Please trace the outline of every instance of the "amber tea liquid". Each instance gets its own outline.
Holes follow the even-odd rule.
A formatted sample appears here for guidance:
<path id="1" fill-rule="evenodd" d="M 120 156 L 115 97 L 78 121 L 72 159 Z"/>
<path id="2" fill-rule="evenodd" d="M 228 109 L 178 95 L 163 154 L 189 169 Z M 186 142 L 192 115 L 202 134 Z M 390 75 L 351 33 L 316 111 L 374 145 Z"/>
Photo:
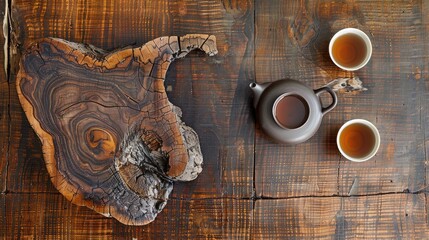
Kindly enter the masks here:
<path id="1" fill-rule="evenodd" d="M 361 158 L 366 156 L 370 154 L 373 150 L 376 142 L 376 138 L 374 133 L 370 127 L 360 123 L 354 123 L 344 128 L 340 136 L 340 145 L 344 153 L 354 158 Z"/>
<path id="2" fill-rule="evenodd" d="M 297 128 L 303 125 L 307 121 L 309 113 L 309 108 L 307 103 L 302 97 L 295 95 L 287 95 L 280 99 L 275 107 L 275 116 L 277 123 L 284 127 L 284 128 L 293 129 Z"/>
<path id="3" fill-rule="evenodd" d="M 332 47 L 332 55 L 336 62 L 341 65 L 347 67 L 351 68 L 356 66 L 364 62 L 367 54 L 367 48 L 364 40 L 358 35 L 353 33 L 349 33 L 339 37 L 336 39 Z"/>

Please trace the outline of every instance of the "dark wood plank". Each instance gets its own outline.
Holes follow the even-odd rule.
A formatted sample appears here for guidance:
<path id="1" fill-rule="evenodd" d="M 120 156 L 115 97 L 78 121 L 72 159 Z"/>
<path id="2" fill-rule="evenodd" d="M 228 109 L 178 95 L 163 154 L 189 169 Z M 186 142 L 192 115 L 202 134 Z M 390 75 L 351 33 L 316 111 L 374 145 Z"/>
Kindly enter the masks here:
<path id="1" fill-rule="evenodd" d="M 129 45 L 140 45 L 151 39 L 165 35 L 180 35 L 188 33 L 209 33 L 217 36 L 219 55 L 212 59 L 208 59 L 201 53 L 194 53 L 174 63 L 167 75 L 166 85 L 172 102 L 182 108 L 184 121 L 199 133 L 205 164 L 201 178 L 191 183 L 182 185 L 177 184 L 173 195 L 177 197 L 196 198 L 222 195 L 226 196 L 251 197 L 253 189 L 253 124 L 250 120 L 250 110 L 247 104 L 250 92 L 244 90 L 250 81 L 253 69 L 249 63 L 252 59 L 253 27 L 253 5 L 248 1 L 208 1 L 201 3 L 190 1 L 155 1 L 151 2 L 131 1 L 54 1 L 50 2 L 21 0 L 14 2 L 13 13 L 14 32 L 17 37 L 13 42 L 20 47 L 15 49 L 18 53 L 23 50 L 23 45 L 36 39 L 49 36 L 63 38 L 71 41 L 88 43 L 109 50 Z M 18 181 L 32 181 L 34 185 L 39 185 L 39 191 L 56 192 L 47 182 L 47 173 L 36 172 L 37 168 L 22 168 L 31 157 L 40 162 L 40 156 L 36 155 L 41 152 L 39 142 L 28 126 L 27 120 L 23 117 L 20 107 L 13 105 L 12 110 L 17 123 L 21 122 L 21 128 L 15 131 L 25 135 L 12 141 L 12 147 L 19 149 L 14 155 L 25 153 L 11 163 L 10 186 L 10 190 L 17 192 L 33 192 L 26 184 L 14 184 Z M 13 95 L 11 101 L 18 104 L 17 98 Z M 35 183 L 34 179 L 40 179 L 41 183 Z"/>
<path id="2" fill-rule="evenodd" d="M 422 114 L 421 123 L 424 130 L 424 143 L 426 163 L 429 161 L 429 107 L 428 109 L 429 103 L 429 47 L 426 45 L 424 45 L 423 65 L 414 72 L 417 74 L 417 78 L 420 77 L 420 81 L 422 85 L 419 90 L 426 92 L 425 93 L 422 98 L 423 102 L 421 104 L 421 116 Z M 424 42 L 428 43 L 429 39 L 429 17 L 426 13 L 422 15 L 424 30 Z M 422 12 L 425 13 L 429 10 L 429 2 L 425 1 L 422 4 Z M 426 185 L 429 186 L 429 169 L 426 165 Z M 424 192 L 429 192 L 429 189 L 426 187 Z M 428 214 L 429 209 L 426 209 L 426 213 Z M 426 203 L 429 204 L 429 202 Z"/>
<path id="3" fill-rule="evenodd" d="M 423 97 L 418 81 L 413 78 L 412 69 L 423 64 L 422 59 L 424 44 L 423 37 L 421 2 L 402 2 L 399 7 L 393 4 L 358 2 L 349 3 L 308 1 L 292 2 L 285 1 L 277 4 L 259 2 L 256 6 L 256 37 L 255 74 L 258 82 L 272 81 L 284 77 L 290 77 L 304 82 L 313 87 L 320 86 L 327 79 L 354 74 L 360 77 L 368 91 L 351 95 L 343 94 L 339 96 L 339 104 L 334 110 L 326 115 L 317 134 L 306 143 L 296 146 L 283 146 L 271 143 L 261 132 L 257 130 L 256 149 L 256 195 L 274 197 L 363 194 L 389 192 L 415 191 L 425 186 L 425 160 L 421 127 L 419 111 L 421 104 L 418 99 Z M 332 35 L 341 27 L 358 27 L 370 34 L 374 47 L 373 58 L 366 67 L 354 73 L 339 71 L 327 57 L 327 43 Z M 339 155 L 335 141 L 336 133 L 343 122 L 355 118 L 370 119 L 381 131 L 382 142 L 379 153 L 371 160 L 365 163 L 358 164 L 347 161 Z M 388 23 L 379 20 L 381 15 L 388 18 Z M 273 37 L 279 41 L 270 41 Z"/>
<path id="4" fill-rule="evenodd" d="M 1 195 L 0 200 L 2 206 L 7 205 L 6 209 L 0 208 L 1 217 L 0 236 L 22 239 L 34 238 L 39 239 L 95 239 L 187 239 L 191 238 L 230 239 L 249 239 L 252 216 L 253 200 L 215 199 L 186 200 L 172 199 L 166 207 L 152 224 L 139 227 L 127 226 L 98 214 L 93 214 L 91 210 L 84 207 L 78 207 L 70 203 L 61 194 L 31 193 Z"/>
<path id="5" fill-rule="evenodd" d="M 238 0 L 234 1 L 208 1 L 204 2 L 186 1 L 176 1 L 170 2 L 170 13 L 172 17 L 172 29 L 175 34 L 182 34 L 186 32 L 200 32 L 204 31 L 216 35 L 219 54 L 213 58 L 186 58 L 173 64 L 167 76 L 166 84 L 171 85 L 172 90 L 169 94 L 171 101 L 181 107 L 183 111 L 183 120 L 195 129 L 199 133 L 202 151 L 205 158 L 205 169 L 195 183 L 175 186 L 176 190 L 172 194 L 177 197 L 185 197 L 190 196 L 194 198 L 216 196 L 231 196 L 248 198 L 253 195 L 253 156 L 254 132 L 253 123 L 250 119 L 250 110 L 248 103 L 250 92 L 246 90 L 253 76 L 253 32 L 254 26 L 252 2 L 247 0 Z"/>
<path id="6" fill-rule="evenodd" d="M 335 75 L 330 75 L 318 64 L 323 61 L 324 50 L 319 48 L 319 42 L 327 39 L 329 32 L 325 27 L 320 25 L 325 23 L 317 18 L 319 3 L 315 1 L 279 1 L 275 3 L 260 1 L 255 4 L 256 13 L 255 20 L 256 31 L 255 42 L 255 74 L 257 82 L 271 82 L 279 79 L 288 78 L 295 79 L 307 84 L 313 88 L 321 87 L 333 79 Z M 326 115 L 318 132 L 313 138 L 302 144 L 290 146 L 273 143 L 257 126 L 255 148 L 255 181 L 257 196 L 278 197 L 316 195 L 332 195 L 337 193 L 338 182 L 338 152 L 335 145 L 335 128 L 337 123 L 333 121 L 340 116 L 335 108 L 331 113 Z M 317 55 L 310 59 L 311 53 Z"/>
<path id="7" fill-rule="evenodd" d="M 429 231 L 427 224 L 425 210 L 425 194 L 395 194 L 355 197 L 312 197 L 255 201 L 255 226 L 252 230 L 252 238 L 257 239 L 371 239 L 423 239 L 427 238 Z"/>
<path id="8" fill-rule="evenodd" d="M 24 36 L 20 36 L 21 32 L 18 30 L 22 23 L 18 21 L 13 21 L 13 7 L 9 4 L 10 19 L 9 24 L 9 68 L 8 94 L 9 104 L 8 117 L 10 122 L 6 125 L 8 129 L 8 134 L 7 161 L 2 161 L 2 163 L 6 162 L 8 166 L 7 168 L 6 179 L 7 184 L 4 188 L 6 193 L 15 192 L 22 192 L 25 188 L 35 192 L 52 192 L 56 191 L 50 182 L 50 178 L 46 171 L 46 168 L 43 162 L 42 155 L 41 144 L 25 117 L 25 115 L 19 102 L 16 90 L 15 81 L 19 58 L 19 49 L 20 43 L 16 40 L 19 38 L 24 38 Z M 6 136 L 2 134 L 2 138 Z M 2 94 L 1 97 L 6 96 Z M 33 183 L 40 182 L 37 184 Z"/>
<path id="9" fill-rule="evenodd" d="M 273 239 L 298 238 L 352 239 L 357 238 L 379 239 L 406 238 L 424 239 L 429 235 L 427 199 L 429 172 L 425 164 L 429 159 L 429 49 L 427 43 L 429 39 L 429 4 L 425 1 L 319 1 L 253 1 L 220 1 L 84 1 L 72 0 L 38 1 L 20 0 L 12 3 L 13 20 L 11 82 L 0 81 L 0 146 L 1 150 L 0 175 L 0 238 L 97 238 L 180 239 L 203 238 Z M 15 92 L 14 76 L 23 44 L 42 37 L 53 36 L 77 42 L 85 42 L 109 50 L 129 45 L 140 45 L 160 35 L 182 35 L 191 32 L 211 33 L 218 37 L 219 56 L 210 59 L 197 52 L 172 64 L 166 82 L 170 99 L 183 110 L 183 119 L 198 132 L 205 161 L 203 173 L 193 182 L 177 184 L 166 207 L 152 224 L 142 227 L 130 227 L 97 214 L 89 209 L 71 204 L 52 186 L 43 161 L 40 143 L 23 114 Z M 256 124 L 256 133 L 248 83 L 253 79 L 260 83 L 288 77 L 299 80 L 314 88 L 320 87 L 336 77 L 360 76 L 368 91 L 352 95 L 340 94 L 338 107 L 325 116 L 318 133 L 306 143 L 295 146 L 284 146 L 271 142 Z M 340 157 L 335 142 L 336 133 L 342 123 L 352 118 L 366 118 L 379 126 L 383 143 L 375 158 L 365 163 L 351 163 Z M 369 33 L 374 45 L 373 57 L 368 66 L 354 73 L 345 72 L 334 66 L 327 55 L 329 37 L 342 27 L 358 27 Z M 256 201 L 252 196 L 255 179 Z"/>
<path id="10" fill-rule="evenodd" d="M 8 163 L 9 149 L 10 124 L 9 109 L 9 99 L 10 91 L 7 76 L 4 69 L 5 65 L 5 52 L 3 47 L 5 43 L 3 28 L 0 28 L 0 45 L 0 63 L 1 67 L 0 76 L 0 192 L 6 191 L 6 183 Z M 4 0 L 0 0 L 0 19 L 4 19 L 5 13 L 5 4 Z"/>
<path id="11" fill-rule="evenodd" d="M 380 150 L 374 159 L 363 164 L 354 164 L 348 161 L 341 162 L 339 194 L 346 195 L 407 191 L 416 192 L 426 187 L 425 175 L 426 159 L 424 145 L 424 134 L 422 123 L 422 113 L 423 100 L 429 91 L 423 88 L 423 82 L 416 78 L 415 69 L 423 69 L 423 61 L 425 44 L 424 37 L 425 28 L 422 24 L 422 18 L 425 14 L 419 2 L 403 2 L 400 7 L 393 5 L 385 4 L 382 9 L 373 4 L 363 4 L 359 7 L 372 35 L 372 40 L 374 47 L 374 53 L 370 65 L 359 73 L 369 89 L 361 98 L 352 96 L 344 98 L 338 109 L 345 118 L 366 118 L 378 126 L 382 139 Z M 385 21 L 374 21 L 384 15 Z"/>

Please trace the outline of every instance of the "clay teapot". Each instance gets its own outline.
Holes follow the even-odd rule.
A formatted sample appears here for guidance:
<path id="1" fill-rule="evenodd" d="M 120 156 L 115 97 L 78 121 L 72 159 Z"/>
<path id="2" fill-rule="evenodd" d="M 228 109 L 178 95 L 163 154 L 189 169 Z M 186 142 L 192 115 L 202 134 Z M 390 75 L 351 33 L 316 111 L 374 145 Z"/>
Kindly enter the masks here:
<path id="1" fill-rule="evenodd" d="M 256 110 L 256 115 L 259 123 L 265 133 L 277 142 L 289 144 L 296 144 L 304 142 L 313 136 L 317 131 L 320 126 L 323 116 L 334 108 L 337 103 L 337 97 L 333 90 L 328 87 L 324 87 L 314 90 L 303 84 L 297 81 L 288 79 L 284 79 L 269 83 L 259 84 L 251 82 L 250 87 L 254 94 L 254 106 Z M 328 92 L 333 99 L 329 106 L 323 107 L 320 96 L 324 92 Z"/>

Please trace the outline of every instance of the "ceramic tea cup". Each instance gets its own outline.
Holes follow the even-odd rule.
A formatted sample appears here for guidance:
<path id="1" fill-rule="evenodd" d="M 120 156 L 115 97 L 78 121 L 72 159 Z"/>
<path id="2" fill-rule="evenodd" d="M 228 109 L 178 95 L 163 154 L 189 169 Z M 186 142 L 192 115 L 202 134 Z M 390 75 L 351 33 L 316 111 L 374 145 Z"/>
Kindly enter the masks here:
<path id="1" fill-rule="evenodd" d="M 337 146 L 341 154 L 346 158 L 351 161 L 357 162 L 361 162 L 366 161 L 372 158 L 377 152 L 379 148 L 380 144 L 380 135 L 377 128 L 370 122 L 366 120 L 362 119 L 354 119 L 345 123 L 340 129 L 337 135 Z"/>
<path id="2" fill-rule="evenodd" d="M 368 36 L 362 31 L 358 29 L 354 28 L 346 28 L 341 30 L 334 35 L 330 41 L 329 48 L 329 54 L 332 61 L 340 68 L 344 70 L 351 71 L 355 71 L 365 66 L 369 61 L 371 57 L 372 53 L 372 45 L 370 40 Z"/>

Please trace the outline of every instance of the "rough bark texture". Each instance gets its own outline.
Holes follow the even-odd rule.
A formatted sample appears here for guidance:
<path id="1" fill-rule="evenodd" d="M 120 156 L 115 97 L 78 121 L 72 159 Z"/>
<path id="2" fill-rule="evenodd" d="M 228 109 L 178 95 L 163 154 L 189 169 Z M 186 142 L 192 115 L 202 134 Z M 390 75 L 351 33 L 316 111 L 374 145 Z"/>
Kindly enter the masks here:
<path id="1" fill-rule="evenodd" d="M 348 93 L 350 93 L 369 90 L 362 85 L 362 81 L 357 77 L 353 77 L 351 78 L 338 78 L 333 80 L 324 86 L 332 88 L 335 91 Z"/>
<path id="2" fill-rule="evenodd" d="M 195 179 L 202 170 L 202 156 L 197 135 L 193 129 L 185 125 L 181 120 L 181 110 L 169 102 L 164 85 L 165 76 L 171 62 L 175 59 L 183 57 L 191 50 L 199 48 L 211 56 L 217 53 L 215 36 L 194 34 L 181 37 L 174 36 L 157 38 L 138 48 L 128 48 L 110 53 L 105 52 L 92 46 L 74 43 L 59 39 L 49 38 L 31 44 L 23 55 L 17 77 L 17 86 L 18 96 L 29 121 L 42 142 L 45 162 L 54 186 L 69 200 L 78 205 L 84 205 L 104 215 L 113 217 L 126 224 L 141 225 L 151 222 L 164 207 L 173 186 L 172 181 L 189 181 Z"/>

